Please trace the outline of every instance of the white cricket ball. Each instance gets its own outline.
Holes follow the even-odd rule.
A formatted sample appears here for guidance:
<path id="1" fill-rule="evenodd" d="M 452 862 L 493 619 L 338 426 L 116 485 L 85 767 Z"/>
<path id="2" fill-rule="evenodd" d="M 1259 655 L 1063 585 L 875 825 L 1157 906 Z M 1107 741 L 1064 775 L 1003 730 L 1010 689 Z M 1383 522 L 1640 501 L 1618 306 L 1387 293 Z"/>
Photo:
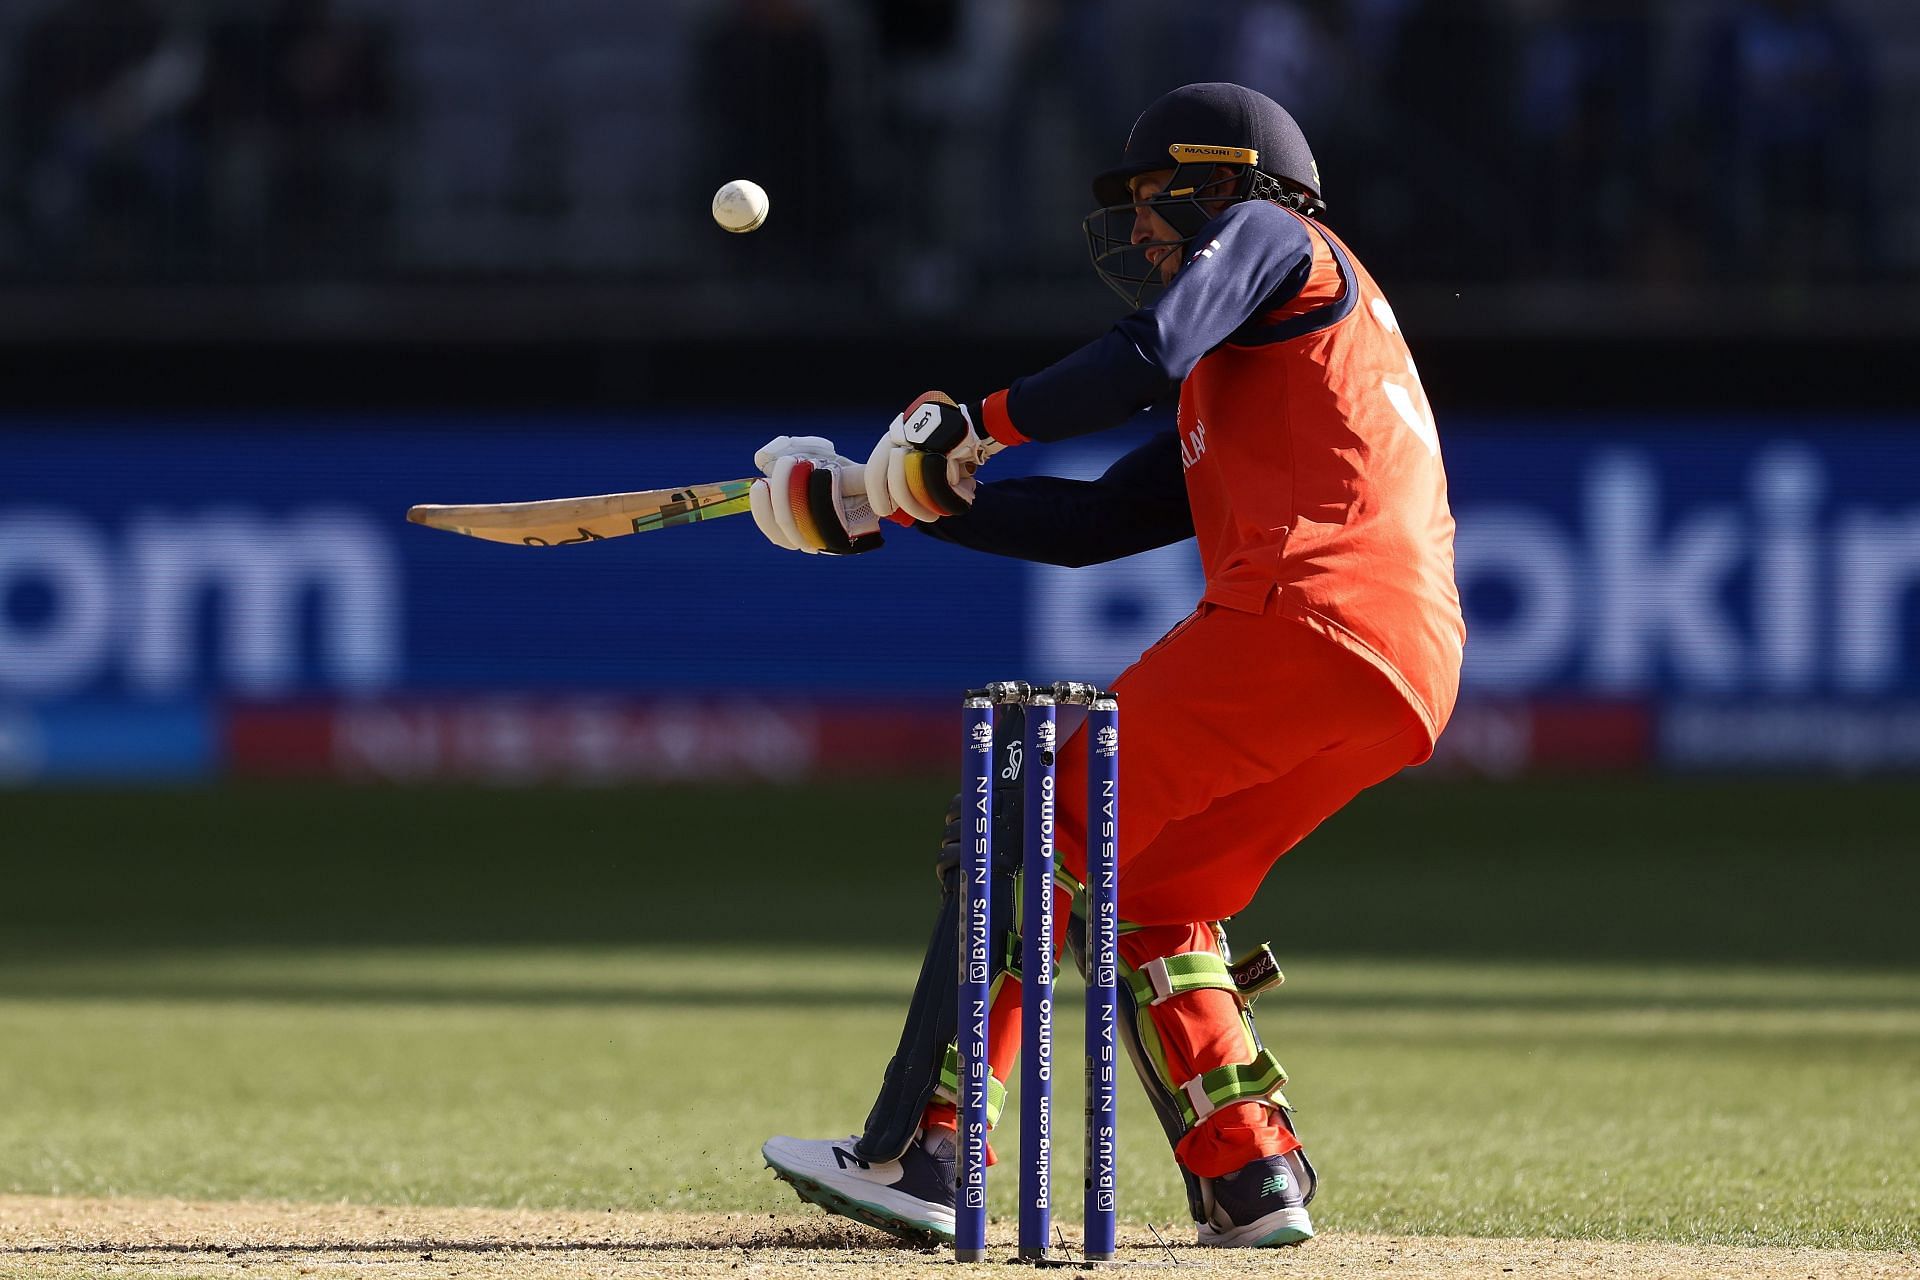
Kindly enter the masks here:
<path id="1" fill-rule="evenodd" d="M 754 231 L 764 223 L 769 213 L 770 201 L 766 191 L 756 183 L 745 179 L 737 179 L 728 182 L 719 189 L 712 200 L 712 216 L 717 223 L 729 232 L 742 233 Z"/>

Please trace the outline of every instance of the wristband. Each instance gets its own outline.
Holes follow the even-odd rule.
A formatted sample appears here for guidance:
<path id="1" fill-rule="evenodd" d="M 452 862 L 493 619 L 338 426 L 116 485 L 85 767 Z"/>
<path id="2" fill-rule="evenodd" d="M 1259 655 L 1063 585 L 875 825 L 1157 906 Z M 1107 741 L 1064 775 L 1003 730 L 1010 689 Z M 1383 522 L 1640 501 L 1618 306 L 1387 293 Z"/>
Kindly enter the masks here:
<path id="1" fill-rule="evenodd" d="M 1030 442 L 1030 438 L 1018 430 L 1012 422 L 1007 407 L 1009 391 L 1004 388 L 987 396 L 972 415 L 973 420 L 985 434 L 1005 447 L 1011 447 Z"/>

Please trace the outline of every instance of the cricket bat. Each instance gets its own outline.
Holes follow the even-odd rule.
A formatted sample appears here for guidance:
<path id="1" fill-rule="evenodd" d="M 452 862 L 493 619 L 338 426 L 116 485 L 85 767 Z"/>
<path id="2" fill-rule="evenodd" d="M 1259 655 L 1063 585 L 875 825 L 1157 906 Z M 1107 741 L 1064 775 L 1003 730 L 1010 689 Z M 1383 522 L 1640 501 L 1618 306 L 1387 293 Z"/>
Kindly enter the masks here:
<path id="1" fill-rule="evenodd" d="M 406 516 L 411 522 L 472 537 L 515 545 L 541 547 L 578 544 L 709 520 L 748 512 L 751 478 L 677 488 L 515 503 L 412 506 Z"/>

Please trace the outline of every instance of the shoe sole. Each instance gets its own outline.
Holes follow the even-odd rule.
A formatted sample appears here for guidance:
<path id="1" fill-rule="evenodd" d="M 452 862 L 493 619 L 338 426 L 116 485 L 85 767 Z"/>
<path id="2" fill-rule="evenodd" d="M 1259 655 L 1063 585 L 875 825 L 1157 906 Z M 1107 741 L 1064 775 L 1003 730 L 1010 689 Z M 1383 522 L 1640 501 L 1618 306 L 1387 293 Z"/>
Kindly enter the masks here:
<path id="1" fill-rule="evenodd" d="M 1246 1226 L 1223 1232 L 1204 1224 L 1199 1227 L 1197 1243 L 1204 1247 L 1235 1248 L 1262 1248 L 1295 1246 L 1310 1240 L 1315 1234 L 1309 1215 L 1304 1208 L 1289 1208 L 1275 1211 Z"/>
<path id="2" fill-rule="evenodd" d="M 908 1242 L 930 1248 L 952 1244 L 954 1237 L 952 1225 L 909 1218 L 886 1204 L 856 1198 L 839 1189 L 804 1175 L 793 1172 L 767 1161 L 776 1178 L 789 1184 L 803 1201 L 814 1204 L 830 1212 L 876 1228 Z M 863 1187 L 864 1194 L 883 1197 L 891 1194 L 886 1187 Z"/>

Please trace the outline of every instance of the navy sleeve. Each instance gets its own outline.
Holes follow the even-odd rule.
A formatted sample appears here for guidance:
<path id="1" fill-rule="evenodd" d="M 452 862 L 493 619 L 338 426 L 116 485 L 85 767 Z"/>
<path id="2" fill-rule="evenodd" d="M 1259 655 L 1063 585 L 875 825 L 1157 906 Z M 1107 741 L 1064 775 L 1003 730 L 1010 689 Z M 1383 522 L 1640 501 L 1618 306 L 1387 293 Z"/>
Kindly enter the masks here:
<path id="1" fill-rule="evenodd" d="M 1266 200 L 1235 203 L 1205 226 L 1190 244 L 1191 256 L 1156 305 L 1130 314 L 1101 337 L 1041 372 L 1016 380 L 1009 389 L 1006 410 L 1015 429 L 1032 440 L 1057 440 L 1116 427 L 1182 381 L 1203 356 L 1259 312 L 1287 302 L 1304 286 L 1312 265 L 1312 245 L 1302 220 Z"/>
<path id="2" fill-rule="evenodd" d="M 1073 567 L 1109 561 L 1190 538 L 1195 535 L 1175 431 L 1162 432 L 1116 461 L 1098 480 L 1084 481 L 1050 477 L 1023 477 L 979 484 L 973 505 L 962 514 L 915 526 L 936 538 L 978 550 L 1021 559 Z"/>

